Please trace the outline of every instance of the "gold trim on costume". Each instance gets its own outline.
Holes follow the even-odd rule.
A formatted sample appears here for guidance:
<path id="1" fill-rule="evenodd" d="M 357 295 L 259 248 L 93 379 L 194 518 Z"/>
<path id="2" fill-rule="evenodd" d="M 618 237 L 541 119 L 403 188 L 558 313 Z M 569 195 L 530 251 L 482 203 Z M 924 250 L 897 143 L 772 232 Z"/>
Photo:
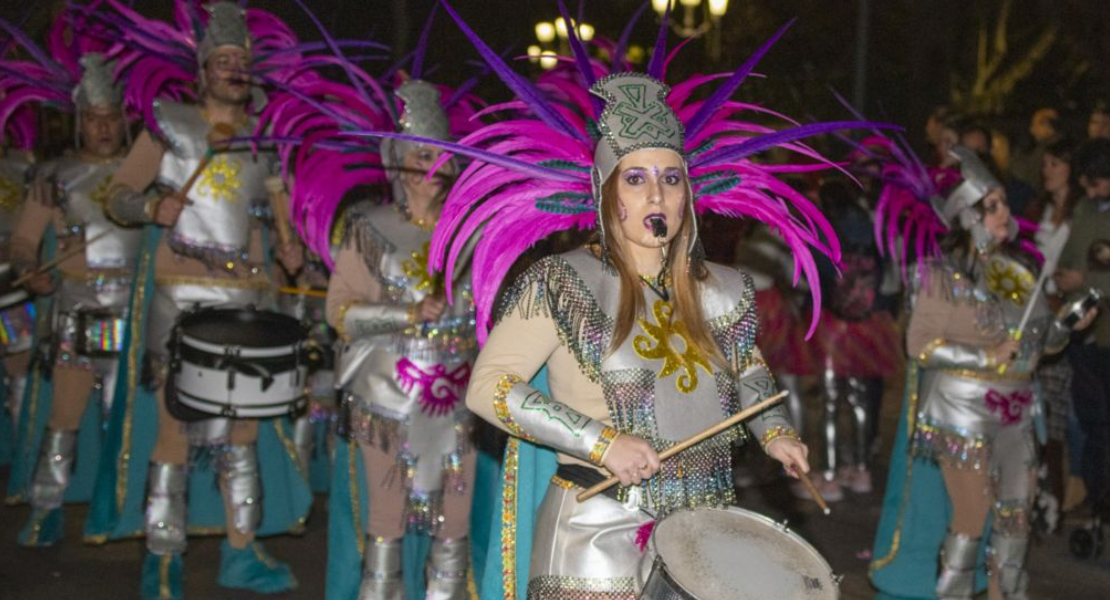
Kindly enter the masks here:
<path id="1" fill-rule="evenodd" d="M 349 482 L 348 486 L 351 505 L 353 528 L 355 532 L 356 543 L 360 556 L 365 556 L 365 535 L 360 524 L 361 518 L 361 512 L 357 473 L 357 460 L 358 456 L 357 447 L 357 443 L 353 440 L 348 440 L 348 472 Z"/>
<path id="2" fill-rule="evenodd" d="M 590 462 L 598 466 L 602 466 L 602 462 L 609 448 L 611 443 L 620 433 L 612 427 L 606 426 L 602 431 L 591 450 L 589 457 Z"/>
<path id="3" fill-rule="evenodd" d="M 984 371 L 963 369 L 944 369 L 940 372 L 954 376 L 985 381 L 1028 382 L 1032 380 L 1032 373 L 1026 372 L 1015 372 L 999 373 L 997 369 Z"/>
<path id="4" fill-rule="evenodd" d="M 271 285 L 269 278 L 262 276 L 255 276 L 243 279 L 196 276 L 171 275 L 161 276 L 155 275 L 155 282 L 156 286 L 194 286 L 243 289 L 268 289 Z"/>
<path id="5" fill-rule="evenodd" d="M 522 382 L 522 378 L 514 374 L 504 374 L 499 378 L 493 400 L 495 414 L 511 435 L 527 440 L 533 439 L 513 420 L 507 402 L 507 397 L 514 386 Z"/>
<path id="6" fill-rule="evenodd" d="M 131 304 L 130 325 L 131 339 L 127 357 L 128 373 L 124 420 L 120 451 L 117 461 L 116 505 L 118 514 L 123 512 L 129 474 L 128 470 L 130 461 L 131 443 L 135 401 L 138 389 L 140 372 L 137 358 L 144 349 L 135 337 L 135 333 L 143 331 L 145 307 L 146 282 L 149 276 L 150 264 L 154 257 L 154 251 L 147 249 L 141 253 L 141 258 L 136 271 L 137 275 L 134 284 L 134 299 Z"/>
<path id="7" fill-rule="evenodd" d="M 351 307 L 355 305 L 355 301 L 354 300 L 343 303 L 337 310 L 337 315 L 334 329 L 335 329 L 340 339 L 347 341 L 351 339 L 346 330 L 346 324 L 345 322 L 347 313 Z"/>
<path id="8" fill-rule="evenodd" d="M 797 440 L 801 439 L 795 428 L 781 425 L 768 429 L 763 435 L 760 440 L 761 447 L 765 450 L 770 443 L 775 440 L 783 437 Z"/>
<path id="9" fill-rule="evenodd" d="M 903 484 L 902 497 L 894 531 L 892 535 L 890 549 L 887 555 L 873 560 L 869 566 L 869 576 L 878 570 L 884 568 L 896 559 L 900 546 L 901 531 L 912 480 L 914 458 L 910 453 L 910 446 L 913 433 L 916 429 L 916 409 L 918 402 L 919 366 L 916 362 L 911 360 L 907 366 L 907 411 L 906 415 L 907 425 L 907 448 L 906 476 Z"/>
<path id="10" fill-rule="evenodd" d="M 551 483 L 556 486 L 566 490 L 573 490 L 581 487 L 576 484 L 556 475 L 551 478 Z"/>
<path id="11" fill-rule="evenodd" d="M 515 438 L 509 438 L 506 449 L 503 469 L 501 547 L 502 553 L 502 564 L 503 596 L 504 600 L 516 600 L 517 575 L 516 564 L 516 527 L 518 512 L 517 496 L 519 447 L 520 441 Z"/>

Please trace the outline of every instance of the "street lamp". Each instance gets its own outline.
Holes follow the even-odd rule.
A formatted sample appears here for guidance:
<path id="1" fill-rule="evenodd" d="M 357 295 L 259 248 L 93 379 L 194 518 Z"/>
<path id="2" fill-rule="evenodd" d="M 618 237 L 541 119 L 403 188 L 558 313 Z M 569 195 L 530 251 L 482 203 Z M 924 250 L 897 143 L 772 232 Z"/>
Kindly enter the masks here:
<path id="1" fill-rule="evenodd" d="M 579 39 L 585 42 L 591 41 L 596 33 L 595 27 L 585 22 L 579 23 L 573 20 L 568 21 L 561 16 L 552 22 L 546 21 L 536 23 L 534 27 L 535 34 L 539 45 L 528 46 L 528 56 L 531 63 L 537 63 L 544 69 L 554 68 L 558 63 L 557 56 L 569 54 L 569 44 L 568 40 L 570 28 L 574 28 Z"/>
<path id="2" fill-rule="evenodd" d="M 682 6 L 682 19 L 681 24 L 672 17 L 675 10 L 675 0 L 652 0 L 653 9 L 662 17 L 669 6 L 673 9 L 669 24 L 676 34 L 684 38 L 689 38 L 708 33 L 707 38 L 709 55 L 714 60 L 719 59 L 721 50 L 720 27 L 721 18 L 726 14 L 728 7 L 728 0 L 706 0 L 704 10 L 700 10 L 702 6 L 702 0 L 677 0 L 677 4 Z M 702 13 L 702 21 L 698 22 L 697 16 L 698 12 Z"/>

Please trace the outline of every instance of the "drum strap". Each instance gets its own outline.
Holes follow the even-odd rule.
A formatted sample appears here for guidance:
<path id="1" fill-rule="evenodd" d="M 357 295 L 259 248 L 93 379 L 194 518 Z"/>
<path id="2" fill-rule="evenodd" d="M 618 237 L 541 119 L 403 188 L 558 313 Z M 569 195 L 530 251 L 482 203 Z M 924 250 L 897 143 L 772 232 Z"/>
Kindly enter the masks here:
<path id="1" fill-rule="evenodd" d="M 581 465 L 567 464 L 559 464 L 555 475 L 586 490 L 587 489 L 607 479 L 607 477 L 595 469 Z M 614 486 L 601 493 L 608 497 L 621 503 L 621 501 L 618 497 L 619 486 Z"/>

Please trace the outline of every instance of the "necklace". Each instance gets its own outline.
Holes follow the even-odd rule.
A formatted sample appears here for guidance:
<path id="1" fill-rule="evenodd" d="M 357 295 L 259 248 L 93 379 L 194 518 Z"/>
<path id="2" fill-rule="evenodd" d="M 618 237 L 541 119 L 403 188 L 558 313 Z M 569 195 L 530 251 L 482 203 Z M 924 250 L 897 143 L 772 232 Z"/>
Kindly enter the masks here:
<path id="1" fill-rule="evenodd" d="M 250 116 L 244 111 L 234 120 L 236 121 L 227 124 L 238 130 L 244 126 L 249 122 Z M 219 123 L 215 122 L 210 116 L 207 110 L 204 106 L 198 105 L 198 109 L 204 121 L 213 127 Z"/>
<path id="2" fill-rule="evenodd" d="M 438 219 L 434 219 L 414 218 L 410 217 L 410 223 L 422 230 L 428 232 L 433 232 L 438 221 Z"/>
<path id="3" fill-rule="evenodd" d="M 671 285 L 670 276 L 661 277 L 640 274 L 639 278 L 644 286 L 645 285 L 655 293 L 661 300 L 670 301 L 668 289 Z"/>

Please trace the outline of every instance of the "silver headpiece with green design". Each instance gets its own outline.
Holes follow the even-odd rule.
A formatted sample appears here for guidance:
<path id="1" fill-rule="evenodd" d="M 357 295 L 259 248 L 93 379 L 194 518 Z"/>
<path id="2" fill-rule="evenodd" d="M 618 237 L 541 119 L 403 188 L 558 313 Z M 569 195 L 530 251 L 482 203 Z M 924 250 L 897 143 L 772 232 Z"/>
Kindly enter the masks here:
<path id="1" fill-rule="evenodd" d="M 102 54 L 90 52 L 82 56 L 79 61 L 83 70 L 82 76 L 73 92 L 73 100 L 77 111 L 83 111 L 95 106 L 102 106 L 119 107 L 122 103 L 122 94 L 120 86 L 114 81 L 113 71 L 114 63 L 107 62 Z"/>
<path id="2" fill-rule="evenodd" d="M 634 151 L 645 148 L 668 148 L 684 158 L 684 128 L 678 117 L 666 102 L 670 89 L 667 85 L 645 74 L 629 72 L 612 75 L 599 80 L 590 88 L 590 92 L 604 100 L 605 106 L 597 124 L 601 138 L 594 152 L 594 185 L 598 188 L 613 172 L 622 158 Z"/>
<path id="3" fill-rule="evenodd" d="M 236 4 L 231 2 L 222 1 L 206 5 L 204 9 L 209 13 L 209 19 L 203 36 L 198 45 L 198 63 L 202 66 L 216 49 L 227 46 L 237 47 L 251 52 L 251 35 L 247 26 L 245 11 Z"/>

